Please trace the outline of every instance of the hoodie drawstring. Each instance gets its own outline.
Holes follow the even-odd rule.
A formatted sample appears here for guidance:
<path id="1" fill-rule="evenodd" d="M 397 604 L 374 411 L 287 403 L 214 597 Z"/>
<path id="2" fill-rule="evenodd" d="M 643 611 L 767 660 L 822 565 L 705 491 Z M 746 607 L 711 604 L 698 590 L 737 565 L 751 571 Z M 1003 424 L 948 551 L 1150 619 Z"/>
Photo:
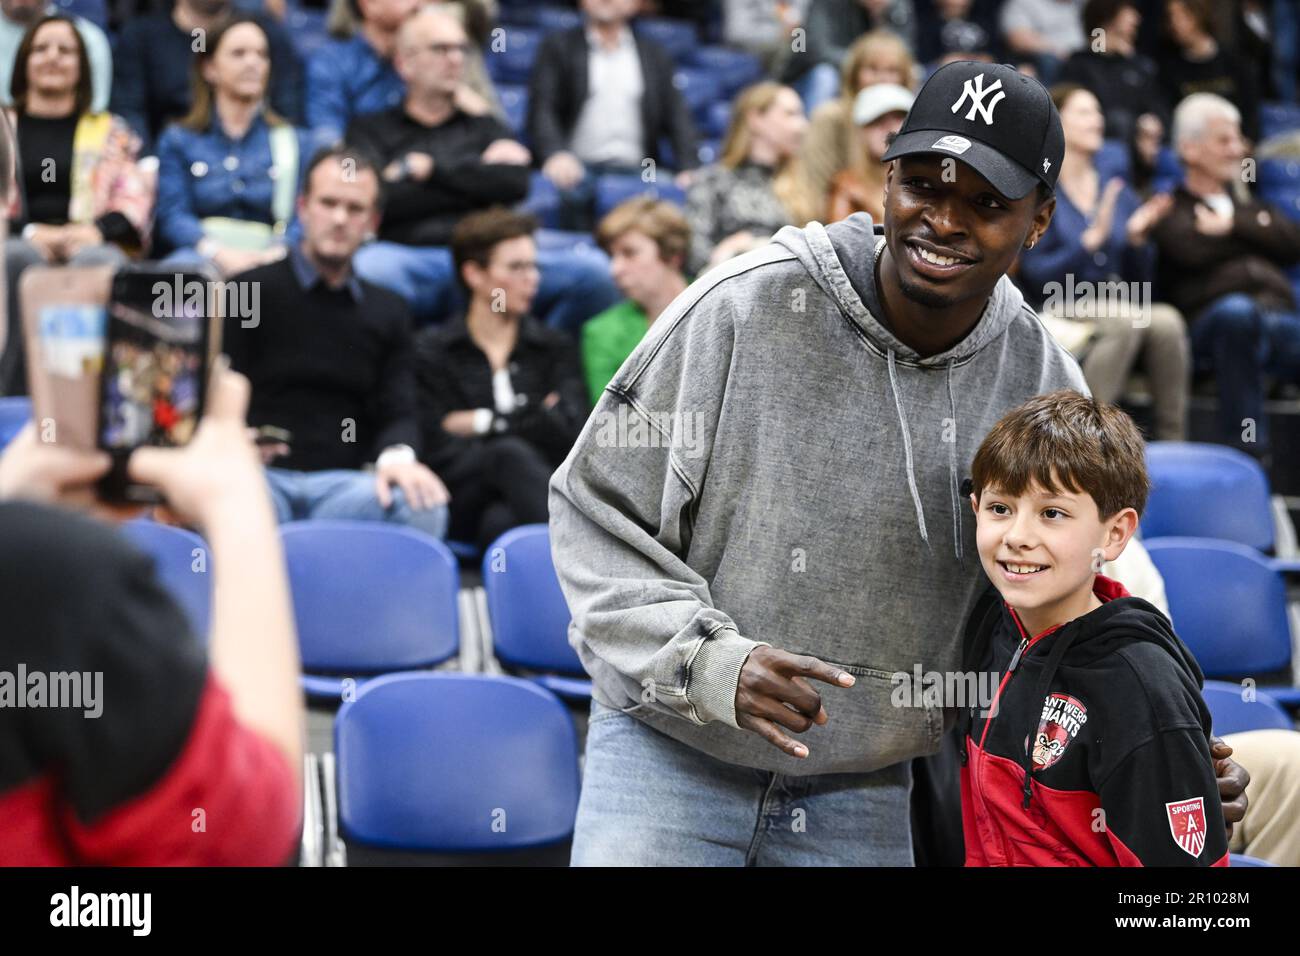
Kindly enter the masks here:
<path id="1" fill-rule="evenodd" d="M 923 508 L 915 476 L 914 461 L 910 433 L 898 387 L 895 354 L 891 347 L 887 355 L 888 371 L 891 389 L 902 434 L 908 483 L 914 506 L 921 538 L 928 548 L 929 544 Z"/>
<path id="2" fill-rule="evenodd" d="M 923 542 L 929 547 L 928 535 L 923 507 L 915 475 L 914 460 L 910 432 L 898 385 L 895 352 L 890 348 L 887 353 L 887 363 L 891 390 L 902 435 L 909 490 L 914 504 L 919 532 Z M 960 563 L 964 563 L 961 531 L 960 500 L 955 430 L 956 426 L 956 411 L 952 379 L 955 360 L 950 360 L 946 368 L 946 386 L 950 410 L 950 421 L 954 429 L 953 440 L 949 443 L 949 487 L 954 546 L 954 554 Z"/>
<path id="3" fill-rule="evenodd" d="M 958 472 L 956 445 L 957 445 L 956 424 L 957 420 L 953 387 L 953 371 L 955 360 L 950 359 L 947 366 L 946 383 L 950 409 L 950 419 L 953 429 L 952 440 L 949 444 L 950 489 L 953 527 L 954 553 L 960 563 L 964 565 Z"/>

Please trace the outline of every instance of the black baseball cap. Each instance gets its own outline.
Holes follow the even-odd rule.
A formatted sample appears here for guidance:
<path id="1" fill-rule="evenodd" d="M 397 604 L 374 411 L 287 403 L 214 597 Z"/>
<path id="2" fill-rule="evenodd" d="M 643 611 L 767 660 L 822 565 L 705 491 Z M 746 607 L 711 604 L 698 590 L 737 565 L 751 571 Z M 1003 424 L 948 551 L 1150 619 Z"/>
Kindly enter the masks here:
<path id="1" fill-rule="evenodd" d="M 1064 138 L 1059 114 L 1047 90 L 1038 81 L 1017 71 L 1012 66 L 972 61 L 957 61 L 939 68 L 921 88 L 896 138 L 882 158 L 887 161 L 914 154 L 931 154 L 956 157 L 976 170 L 1006 198 L 1021 199 L 1041 182 L 1054 191 L 1064 151 Z"/>

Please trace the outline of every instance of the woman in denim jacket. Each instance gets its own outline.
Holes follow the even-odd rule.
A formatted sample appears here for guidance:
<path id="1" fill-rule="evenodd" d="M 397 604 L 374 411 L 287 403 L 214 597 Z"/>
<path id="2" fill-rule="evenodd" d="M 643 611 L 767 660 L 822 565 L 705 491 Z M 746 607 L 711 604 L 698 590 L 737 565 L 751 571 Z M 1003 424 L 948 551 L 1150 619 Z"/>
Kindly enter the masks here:
<path id="1" fill-rule="evenodd" d="M 157 235 L 159 253 L 168 253 L 167 262 L 209 263 L 226 276 L 270 262 L 284 254 L 286 233 L 293 221 L 294 202 L 313 144 L 308 132 L 296 129 L 270 109 L 265 99 L 270 82 L 269 42 L 259 25 L 250 17 L 235 17 L 209 34 L 206 49 L 194 55 L 193 106 L 189 114 L 166 130 L 158 143 L 159 171 Z"/>

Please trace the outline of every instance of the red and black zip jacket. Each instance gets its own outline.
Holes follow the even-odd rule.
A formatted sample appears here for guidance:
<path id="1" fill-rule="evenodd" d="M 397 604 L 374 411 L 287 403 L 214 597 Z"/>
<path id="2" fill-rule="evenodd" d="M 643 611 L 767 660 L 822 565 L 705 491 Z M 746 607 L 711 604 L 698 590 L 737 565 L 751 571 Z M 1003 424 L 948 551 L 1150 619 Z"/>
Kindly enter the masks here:
<path id="1" fill-rule="evenodd" d="M 178 607 L 158 584 L 151 561 L 112 528 L 68 512 L 28 504 L 0 503 L 0 866 L 51 865 L 272 865 L 291 861 L 300 830 L 300 813 L 291 768 L 280 750 L 236 719 L 229 696 L 209 672 L 203 651 Z M 93 705 L 52 707 L 51 674 L 99 675 L 98 693 L 85 681 L 81 690 L 97 697 Z"/>
<path id="2" fill-rule="evenodd" d="M 1148 602 L 1128 595 L 1121 584 L 1098 574 L 1094 590 L 1104 605 L 1072 622 L 1027 636 L 1015 612 L 991 589 L 975 607 L 966 634 L 967 670 L 1000 675 L 996 697 L 987 711 L 978 706 L 963 711 L 962 806 L 967 866 L 1227 866 L 1227 837 L 1209 745 L 1210 715 L 1201 697 L 1202 673 L 1166 617 Z"/>

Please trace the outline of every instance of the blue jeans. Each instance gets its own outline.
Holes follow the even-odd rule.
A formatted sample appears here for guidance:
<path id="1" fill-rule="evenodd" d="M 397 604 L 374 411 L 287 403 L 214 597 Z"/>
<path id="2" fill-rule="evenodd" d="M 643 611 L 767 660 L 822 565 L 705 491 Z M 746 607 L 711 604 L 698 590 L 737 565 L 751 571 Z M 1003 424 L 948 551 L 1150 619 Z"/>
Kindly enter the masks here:
<path id="1" fill-rule="evenodd" d="M 466 296 L 456 280 L 450 249 L 443 247 L 419 247 L 384 241 L 375 241 L 362 246 L 354 256 L 353 265 L 357 276 L 397 292 L 410 306 L 418 324 L 442 321 L 466 308 Z M 586 320 L 619 301 L 621 297 L 609 274 L 608 258 L 598 250 L 559 251 L 539 249 L 537 255 L 541 276 L 533 312 L 551 326 L 576 334 Z"/>
<path id="2" fill-rule="evenodd" d="M 1248 294 L 1234 293 L 1215 299 L 1192 325 L 1190 336 L 1197 371 L 1212 371 L 1218 383 L 1220 408 L 1218 441 L 1256 455 L 1261 455 L 1269 449 L 1268 421 L 1263 409 L 1264 375 L 1272 375 L 1289 382 L 1300 382 L 1300 314 L 1262 309 Z M 1253 442 L 1243 441 L 1248 422 L 1255 423 Z"/>
<path id="3" fill-rule="evenodd" d="M 907 761 L 869 774 L 782 775 L 725 763 L 659 733 L 632 716 L 592 701 L 583 781 L 570 862 L 575 866 L 661 865 L 666 866 L 909 866 L 913 864 L 909 811 L 911 775 Z"/>
<path id="4" fill-rule="evenodd" d="M 440 540 L 446 537 L 448 510 L 446 504 L 424 510 L 413 509 L 406 501 L 400 488 L 391 487 L 392 502 L 387 509 L 380 506 L 375 490 L 375 476 L 371 473 L 344 469 L 307 472 L 267 467 L 266 472 L 277 519 L 281 524 L 292 520 L 323 519 L 388 521 L 422 531 Z"/>

